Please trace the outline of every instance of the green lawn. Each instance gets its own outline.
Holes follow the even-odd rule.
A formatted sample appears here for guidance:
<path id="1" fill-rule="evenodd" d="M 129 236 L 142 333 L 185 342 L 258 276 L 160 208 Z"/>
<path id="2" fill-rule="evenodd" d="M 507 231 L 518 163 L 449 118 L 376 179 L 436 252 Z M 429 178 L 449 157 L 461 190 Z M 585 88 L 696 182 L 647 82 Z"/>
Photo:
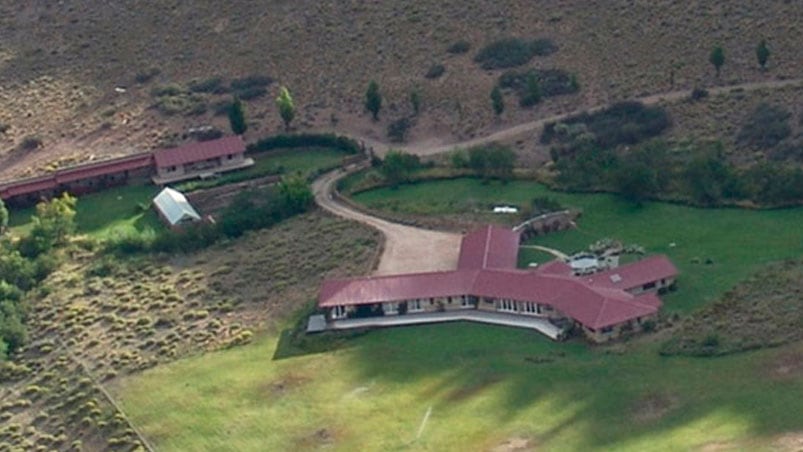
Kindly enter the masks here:
<path id="1" fill-rule="evenodd" d="M 135 185 L 129 186 L 117 187 L 79 197 L 76 209 L 76 223 L 78 232 L 88 234 L 97 237 L 104 237 L 112 233 L 134 229 L 139 230 L 162 227 L 157 215 L 151 208 L 152 199 L 159 191 L 158 187 L 151 185 Z M 35 212 L 34 208 L 10 210 L 10 223 L 12 233 L 19 234 L 27 232 L 31 225 L 31 217 Z"/>
<path id="2" fill-rule="evenodd" d="M 663 339 L 652 336 L 611 347 L 592 347 L 580 342 L 554 343 L 531 331 L 471 324 L 438 325 L 380 330 L 347 341 L 348 346 L 331 352 L 274 359 L 280 340 L 272 333 L 245 347 L 193 357 L 118 381 L 115 389 L 126 411 L 161 450 L 306 450 L 324 447 L 336 450 L 488 450 L 513 438 L 528 438 L 530 445 L 549 450 L 678 450 L 723 445 L 745 450 L 769 449 L 778 434 L 803 430 L 803 417 L 793 415 L 803 397 L 803 380 L 796 374 L 773 373 L 792 354 L 803 355 L 803 344 L 709 359 L 662 357 L 656 352 Z M 572 195 L 549 192 L 538 184 L 520 182 L 484 185 L 472 179 L 429 183 L 360 194 L 356 200 L 374 205 L 390 201 L 399 209 L 457 212 L 463 201 L 524 203 L 534 197 L 547 195 L 584 210 L 578 230 L 543 237 L 536 242 L 570 252 L 606 235 L 641 244 L 652 252 L 667 252 L 683 271 L 678 292 L 666 298 L 669 310 L 686 311 L 717 296 L 763 262 L 802 254 L 803 209 L 775 211 L 706 210 L 653 202 L 638 209 L 607 195 Z M 549 259 L 543 252 L 525 250 L 519 264 Z M 713 259 L 714 265 L 690 263 L 697 257 Z M 422 419 L 432 410 L 424 428 Z"/>
<path id="3" fill-rule="evenodd" d="M 685 450 L 719 442 L 750 450 L 767 449 L 775 434 L 803 429 L 803 418 L 794 415 L 803 397 L 803 378 L 772 378 L 769 370 L 779 354 L 790 352 L 789 347 L 712 359 L 662 358 L 656 353 L 654 344 L 646 343 L 622 355 L 576 343 L 554 343 L 534 332 L 472 324 L 446 324 L 376 331 L 350 342 L 351 347 L 332 352 L 277 360 L 271 358 L 278 344 L 275 336 L 263 337 L 254 344 L 228 351 L 202 355 L 156 368 L 120 381 L 115 389 L 124 409 L 160 450 L 229 451 L 306 450 L 327 447 L 333 450 L 488 450 L 511 438 L 522 437 L 547 450 Z M 431 409 L 431 416 L 418 437 L 424 415 Z"/>
<path id="4" fill-rule="evenodd" d="M 667 253 L 681 271 L 679 290 L 665 298 L 667 310 L 686 312 L 716 298 L 768 261 L 803 256 L 803 208 L 763 211 L 732 209 L 703 209 L 665 203 L 650 203 L 637 207 L 612 195 L 569 194 L 551 191 L 535 182 L 516 181 L 506 184 L 494 183 L 483 185 L 479 180 L 466 178 L 429 182 L 402 186 L 397 189 L 380 189 L 356 194 L 354 199 L 371 207 L 420 214 L 457 213 L 467 205 L 501 203 L 526 204 L 536 196 L 549 196 L 567 206 L 580 208 L 584 211 L 576 230 L 561 232 L 534 239 L 530 242 L 569 252 L 576 251 L 601 238 L 609 237 L 644 246 L 649 253 Z M 711 259 L 714 263 L 706 266 L 706 259 Z M 520 263 L 525 264 L 526 254 Z M 697 258 L 702 263 L 693 263 Z"/>

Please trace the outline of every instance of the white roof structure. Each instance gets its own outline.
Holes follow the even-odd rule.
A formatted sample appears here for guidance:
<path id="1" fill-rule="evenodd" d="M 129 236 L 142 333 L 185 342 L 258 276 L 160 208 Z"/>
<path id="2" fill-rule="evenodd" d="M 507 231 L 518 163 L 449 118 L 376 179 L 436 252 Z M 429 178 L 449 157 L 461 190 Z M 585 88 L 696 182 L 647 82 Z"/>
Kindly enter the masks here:
<path id="1" fill-rule="evenodd" d="M 192 207 L 184 195 L 180 192 L 171 188 L 167 187 L 160 192 L 153 200 L 154 205 L 161 215 L 171 226 L 194 221 L 199 221 L 201 218 L 197 211 Z"/>

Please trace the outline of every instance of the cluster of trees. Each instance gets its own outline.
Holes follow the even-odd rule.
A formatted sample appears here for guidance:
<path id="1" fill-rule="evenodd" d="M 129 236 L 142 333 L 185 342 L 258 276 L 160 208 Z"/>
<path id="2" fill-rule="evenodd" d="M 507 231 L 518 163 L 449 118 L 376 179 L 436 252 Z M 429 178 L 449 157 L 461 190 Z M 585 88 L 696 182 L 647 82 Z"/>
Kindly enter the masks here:
<path id="1" fill-rule="evenodd" d="M 296 108 L 295 103 L 287 87 L 281 86 L 276 101 L 276 105 L 283 122 L 286 131 L 290 130 L 291 124 L 296 114 Z M 245 115 L 245 111 L 240 97 L 235 96 L 230 104 L 227 112 L 230 126 L 233 133 L 237 135 L 242 135 L 246 131 L 248 127 Z"/>
<path id="2" fill-rule="evenodd" d="M 75 227 L 74 222 L 76 199 L 66 194 L 49 202 L 44 202 L 37 205 L 32 227 L 30 232 L 18 241 L 12 242 L 7 235 L 8 212 L 0 199 L 0 359 L 4 359 L 7 353 L 13 353 L 26 342 L 25 320 L 27 308 L 25 302 L 25 293 L 31 290 L 55 268 L 57 262 L 55 249 L 66 244 Z"/>
<path id="3" fill-rule="evenodd" d="M 391 150 L 387 154 L 379 166 L 379 170 L 388 184 L 395 188 L 402 183 L 409 182 L 411 176 L 413 172 L 421 168 L 421 163 L 418 155 L 409 154 L 395 150 Z"/>
<path id="4" fill-rule="evenodd" d="M 799 204 L 803 199 L 803 170 L 774 163 L 766 162 L 743 169 L 737 168 L 727 162 L 721 144 L 709 145 L 674 154 L 667 144 L 661 141 L 652 141 L 638 146 L 621 156 L 610 149 L 588 146 L 573 156 L 559 159 L 556 164 L 558 171 L 557 183 L 565 189 L 583 191 L 602 190 L 615 192 L 636 203 L 640 203 L 647 199 L 660 198 L 684 199 L 696 204 L 709 206 L 738 201 L 752 201 L 763 205 L 772 206 Z"/>
<path id="5" fill-rule="evenodd" d="M 724 48 L 720 45 L 716 45 L 711 51 L 709 55 L 709 61 L 714 67 L 717 77 L 719 77 L 721 69 L 726 60 Z M 766 40 L 762 39 L 756 47 L 755 51 L 757 62 L 761 69 L 765 71 L 771 52 L 767 45 Z"/>
<path id="6" fill-rule="evenodd" d="M 485 181 L 496 179 L 505 182 L 509 181 L 513 176 L 516 160 L 516 154 L 511 148 L 504 146 L 494 144 L 494 145 L 470 148 L 465 154 L 463 151 L 454 151 L 451 156 L 452 164 L 455 168 L 467 168 L 472 170 L 481 177 Z"/>

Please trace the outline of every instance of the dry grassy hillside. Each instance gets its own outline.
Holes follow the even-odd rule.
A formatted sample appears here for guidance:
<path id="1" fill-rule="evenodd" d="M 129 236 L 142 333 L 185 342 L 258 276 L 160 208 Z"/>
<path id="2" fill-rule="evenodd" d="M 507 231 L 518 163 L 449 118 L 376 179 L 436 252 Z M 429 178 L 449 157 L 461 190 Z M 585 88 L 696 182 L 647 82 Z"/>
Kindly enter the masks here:
<path id="1" fill-rule="evenodd" d="M 474 136 L 501 125 L 547 115 L 551 111 L 702 84 L 726 83 L 800 76 L 803 68 L 803 7 L 800 2 L 747 0 L 742 2 L 661 0 L 561 1 L 420 0 L 415 2 L 298 1 L 176 1 L 147 2 L 83 0 L 65 2 L 0 0 L 0 123 L 9 127 L 0 137 L 0 177 L 52 160 L 125 153 L 155 145 L 167 135 L 203 124 L 227 125 L 224 117 L 213 117 L 212 105 L 226 96 L 207 96 L 208 112 L 193 116 L 164 116 L 153 109 L 152 87 L 160 84 L 219 76 L 228 79 L 256 74 L 274 78 L 267 95 L 247 103 L 254 136 L 280 127 L 272 100 L 280 83 L 291 87 L 300 109 L 298 128 L 334 128 L 383 139 L 386 122 L 409 112 L 408 95 L 415 86 L 423 93 L 423 112 L 412 132 L 412 139 Z M 577 74 L 581 87 L 579 94 L 554 98 L 523 112 L 510 96 L 507 110 L 498 121 L 492 115 L 488 94 L 501 71 L 484 71 L 471 59 L 483 45 L 501 37 L 551 38 L 560 49 L 550 56 L 533 58 L 530 67 L 560 68 Z M 380 125 L 372 124 L 362 112 L 362 97 L 368 80 L 377 79 L 387 100 Z M 773 50 L 767 74 L 758 70 L 753 49 L 763 36 Z M 726 62 L 717 82 L 707 56 L 716 42 L 725 48 Z M 450 54 L 445 49 L 458 40 L 467 40 L 472 46 L 466 54 Z M 25 137 L 40 137 L 43 145 L 34 151 L 19 148 Z M 442 64 L 446 72 L 434 80 L 423 77 L 434 64 Z M 160 71 L 152 80 L 138 84 L 135 79 L 153 69 Z M 115 93 L 115 87 L 126 87 L 125 93 Z"/>

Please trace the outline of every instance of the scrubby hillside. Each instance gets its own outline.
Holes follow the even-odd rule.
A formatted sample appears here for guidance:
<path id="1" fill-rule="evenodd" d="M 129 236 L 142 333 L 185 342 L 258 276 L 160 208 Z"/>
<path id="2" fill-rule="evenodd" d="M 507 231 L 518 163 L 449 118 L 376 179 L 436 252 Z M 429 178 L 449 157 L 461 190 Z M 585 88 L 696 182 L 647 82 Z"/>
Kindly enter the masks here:
<path id="1" fill-rule="evenodd" d="M 383 139 L 387 123 L 411 112 L 409 97 L 414 88 L 421 91 L 422 111 L 412 130 L 410 138 L 466 137 L 549 112 L 679 88 L 799 76 L 803 67 L 800 18 L 803 8 L 799 2 L 692 2 L 635 0 L 550 2 L 423 0 L 415 2 L 251 1 L 226 2 L 198 1 L 123 2 L 78 0 L 69 2 L 1 0 L 0 7 L 0 124 L 1 175 L 8 175 L 34 163 L 42 166 L 49 160 L 131 152 L 176 138 L 170 134 L 208 123 L 226 126 L 225 118 L 213 114 L 229 96 L 201 92 L 176 101 L 189 108 L 167 115 L 152 107 L 160 101 L 151 95 L 153 87 L 174 82 L 187 88 L 190 81 L 221 77 L 226 85 L 234 78 L 258 74 L 274 81 L 247 102 L 252 135 L 278 129 L 280 123 L 273 102 L 279 84 L 290 86 L 300 108 L 297 128 L 334 128 Z M 506 111 L 495 120 L 488 95 L 504 69 L 486 70 L 472 60 L 482 47 L 503 37 L 551 40 L 558 51 L 534 58 L 524 66 L 546 69 L 560 69 L 576 75 L 580 93 L 548 98 L 531 109 L 521 109 L 512 93 L 506 93 Z M 362 96 L 370 79 L 377 79 L 386 98 L 378 126 L 363 115 Z M 765 37 L 772 52 L 766 73 L 758 70 L 754 48 Z M 719 43 L 725 50 L 726 60 L 718 80 L 708 60 L 710 50 Z"/>

